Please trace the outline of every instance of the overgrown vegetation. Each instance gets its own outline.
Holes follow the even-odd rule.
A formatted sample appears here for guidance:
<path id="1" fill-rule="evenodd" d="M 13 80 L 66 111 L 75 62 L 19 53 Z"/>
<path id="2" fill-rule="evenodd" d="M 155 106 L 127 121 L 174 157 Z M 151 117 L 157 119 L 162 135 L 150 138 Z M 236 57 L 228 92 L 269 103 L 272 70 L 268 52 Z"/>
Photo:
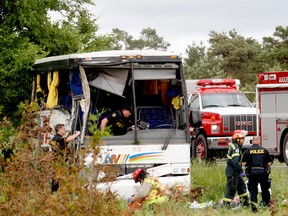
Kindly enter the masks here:
<path id="1" fill-rule="evenodd" d="M 204 209 L 193 209 L 189 207 L 192 201 L 196 201 L 200 203 L 208 202 L 212 200 L 214 204 L 221 200 L 224 196 L 226 179 L 224 174 L 225 162 L 211 163 L 208 164 L 194 160 L 191 166 L 192 170 L 191 176 L 192 186 L 189 196 L 183 196 L 178 190 L 171 188 L 170 201 L 166 204 L 161 206 L 157 206 L 153 209 L 145 207 L 132 213 L 128 208 L 126 200 L 120 199 L 117 195 L 110 192 L 104 193 L 99 192 L 95 187 L 98 180 L 94 173 L 99 173 L 99 170 L 106 172 L 108 167 L 94 166 L 84 167 L 83 161 L 77 161 L 78 163 L 68 166 L 63 161 L 55 160 L 51 154 L 38 146 L 36 140 L 39 133 L 50 128 L 46 125 L 40 128 L 35 120 L 36 114 L 35 110 L 36 106 L 32 104 L 25 107 L 22 120 L 22 125 L 16 129 L 5 117 L 0 123 L 0 143 L 2 149 L 13 149 L 13 154 L 8 158 L 4 158 L 4 153 L 0 154 L 1 167 L 0 178 L 0 215 L 166 215 L 231 215 L 231 211 L 224 208 L 215 209 L 211 206 Z M 286 183 L 287 169 L 279 168 L 282 164 L 275 163 L 271 176 L 273 180 L 272 187 L 273 207 L 269 209 L 261 209 L 258 215 L 288 215 L 288 207 L 285 201 L 287 197 L 288 187 Z M 91 127 L 90 132 L 94 134 L 91 138 L 87 150 L 78 151 L 78 157 L 83 158 L 88 149 L 93 151 L 96 156 L 99 152 L 99 144 L 101 135 L 95 128 Z M 60 189 L 55 193 L 51 195 L 50 183 L 54 170 L 60 182 Z M 253 215 L 250 209 L 240 209 L 233 210 L 236 215 Z M 93 117 L 90 121 L 96 121 Z M 110 173 L 114 171 L 109 170 Z"/>
<path id="2" fill-rule="evenodd" d="M 123 201 L 117 199 L 115 194 L 109 193 L 103 194 L 96 190 L 93 184 L 93 169 L 85 169 L 82 160 L 76 165 L 67 166 L 62 160 L 55 160 L 54 156 L 37 145 L 37 137 L 47 126 L 39 128 L 35 121 L 36 113 L 32 105 L 29 105 L 23 114 L 22 125 L 16 130 L 5 118 L 1 122 L 1 141 L 6 140 L 8 146 L 13 148 L 14 156 L 10 157 L 9 160 L 5 160 L 2 153 L 0 158 L 2 170 L 0 173 L 0 209 L 1 215 L 97 215 L 118 215 L 123 210 L 125 215 L 126 208 L 123 208 Z M 60 188 L 55 194 L 51 194 L 50 180 L 55 173 L 60 183 Z M 85 151 L 80 151 L 78 156 L 83 158 Z"/>

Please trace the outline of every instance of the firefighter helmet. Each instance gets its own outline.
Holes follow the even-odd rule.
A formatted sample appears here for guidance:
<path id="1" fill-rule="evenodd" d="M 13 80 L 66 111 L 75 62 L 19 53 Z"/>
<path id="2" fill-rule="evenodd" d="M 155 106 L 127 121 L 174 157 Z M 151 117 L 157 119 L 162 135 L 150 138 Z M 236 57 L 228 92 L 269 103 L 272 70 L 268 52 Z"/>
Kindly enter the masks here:
<path id="1" fill-rule="evenodd" d="M 145 172 L 143 169 L 139 168 L 135 170 L 132 176 L 133 176 L 133 178 L 135 182 L 135 183 L 139 182 L 139 177 L 141 173 Z"/>
<path id="2" fill-rule="evenodd" d="M 232 134 L 232 140 L 237 142 L 238 144 L 240 141 L 240 139 L 244 139 L 247 134 L 247 131 L 241 130 L 235 130 Z"/>

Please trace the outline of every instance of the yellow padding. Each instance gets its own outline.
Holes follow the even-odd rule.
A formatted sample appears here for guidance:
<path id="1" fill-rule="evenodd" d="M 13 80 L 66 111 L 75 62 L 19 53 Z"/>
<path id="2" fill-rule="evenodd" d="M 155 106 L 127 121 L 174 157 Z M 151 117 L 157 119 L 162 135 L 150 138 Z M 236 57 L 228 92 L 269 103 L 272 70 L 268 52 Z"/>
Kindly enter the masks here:
<path id="1" fill-rule="evenodd" d="M 52 81 L 51 80 L 51 72 L 48 73 L 47 84 L 49 92 L 48 95 L 46 106 L 48 108 L 52 108 L 56 106 L 57 106 L 58 102 L 58 90 L 57 88 L 60 82 L 59 75 L 58 71 L 54 71 Z"/>
<path id="2" fill-rule="evenodd" d="M 180 109 L 180 98 L 181 97 L 177 96 L 173 98 L 171 104 L 172 102 L 172 104 L 175 110 L 176 108 L 176 110 Z"/>
<path id="3" fill-rule="evenodd" d="M 37 94 L 38 92 L 42 92 L 42 90 L 40 84 L 40 74 L 37 74 L 37 78 L 36 83 L 37 85 L 36 90 Z"/>

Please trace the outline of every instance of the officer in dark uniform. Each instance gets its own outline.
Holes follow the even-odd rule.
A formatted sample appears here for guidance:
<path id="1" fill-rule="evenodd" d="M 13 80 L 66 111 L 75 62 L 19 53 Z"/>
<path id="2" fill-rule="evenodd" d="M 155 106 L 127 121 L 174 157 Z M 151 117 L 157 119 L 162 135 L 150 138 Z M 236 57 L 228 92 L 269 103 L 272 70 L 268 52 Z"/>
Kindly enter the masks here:
<path id="1" fill-rule="evenodd" d="M 271 185 L 271 181 L 269 178 L 270 170 L 271 164 L 272 166 L 273 161 L 268 151 L 264 147 L 260 146 L 260 140 L 259 136 L 255 136 L 252 140 L 252 146 L 244 152 L 242 160 L 242 165 L 246 167 L 246 171 L 248 179 L 249 179 L 248 184 L 248 189 L 250 193 L 251 205 L 253 213 L 258 211 L 257 206 L 258 182 L 261 186 L 263 205 L 266 206 L 270 206 L 271 200 L 269 189 Z"/>
<path id="2" fill-rule="evenodd" d="M 69 136 L 66 138 L 62 136 L 64 136 L 66 132 L 64 124 L 58 124 L 55 126 L 55 130 L 56 134 L 49 142 L 50 146 L 51 146 L 53 155 L 54 155 L 56 163 L 58 161 L 63 162 L 67 162 L 69 163 L 68 159 L 70 151 L 69 148 L 68 143 L 73 140 L 78 136 L 80 135 L 80 131 L 76 131 L 75 134 Z M 56 176 L 55 177 L 55 172 L 52 174 L 54 175 L 50 182 L 51 184 L 51 193 L 52 193 L 56 192 L 59 188 L 59 183 Z"/>
<path id="3" fill-rule="evenodd" d="M 104 118 L 102 119 L 100 127 L 101 127 L 101 131 L 104 132 L 105 128 L 109 126 L 110 126 L 111 132 L 114 135 L 122 135 L 126 134 L 129 127 L 133 126 L 133 122 L 131 121 L 130 117 L 132 113 L 132 108 L 128 106 L 124 106 L 121 110 L 117 110 L 109 114 Z"/>
<path id="4" fill-rule="evenodd" d="M 242 154 L 241 147 L 244 142 L 245 138 L 245 136 L 247 132 L 242 130 L 235 130 L 232 135 L 232 143 L 229 147 L 227 157 L 227 164 L 225 172 L 227 177 L 226 190 L 225 196 L 223 200 L 223 204 L 228 207 L 230 207 L 230 205 L 237 191 L 240 198 L 240 201 L 243 206 L 249 206 L 248 194 L 247 193 L 246 186 L 243 180 L 243 174 L 245 174 L 242 168 L 241 163 L 241 158 Z"/>

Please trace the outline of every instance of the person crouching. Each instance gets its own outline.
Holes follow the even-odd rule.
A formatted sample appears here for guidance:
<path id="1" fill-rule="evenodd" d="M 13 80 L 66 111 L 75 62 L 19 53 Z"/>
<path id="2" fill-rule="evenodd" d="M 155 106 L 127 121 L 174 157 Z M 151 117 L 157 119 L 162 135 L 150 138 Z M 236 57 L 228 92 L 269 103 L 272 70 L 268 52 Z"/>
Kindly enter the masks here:
<path id="1" fill-rule="evenodd" d="M 136 169 L 133 174 L 132 176 L 135 182 L 136 183 L 140 182 L 141 186 L 137 192 L 137 193 L 132 196 L 128 198 L 129 206 L 131 208 L 140 208 L 144 205 L 148 205 L 152 206 L 156 204 L 161 204 L 167 201 L 168 201 L 168 197 L 165 194 L 164 189 L 162 185 L 159 181 L 159 180 L 153 177 L 150 177 L 148 173 L 145 170 L 141 169 Z"/>

